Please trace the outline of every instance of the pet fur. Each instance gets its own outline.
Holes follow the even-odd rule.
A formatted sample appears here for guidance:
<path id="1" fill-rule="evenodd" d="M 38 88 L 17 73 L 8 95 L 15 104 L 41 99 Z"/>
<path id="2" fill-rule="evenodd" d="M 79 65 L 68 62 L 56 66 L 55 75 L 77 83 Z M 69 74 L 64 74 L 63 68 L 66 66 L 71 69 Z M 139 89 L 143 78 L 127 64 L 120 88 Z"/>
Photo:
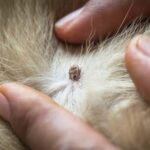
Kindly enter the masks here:
<path id="1" fill-rule="evenodd" d="M 87 1 L 85 0 L 4 0 L 0 0 L 0 83 L 12 82 L 19 82 L 33 87 L 47 94 L 64 107 L 84 120 L 90 125 L 102 133 L 112 142 L 124 150 L 150 150 L 150 128 L 150 109 L 138 93 L 128 74 L 124 61 L 124 51 L 130 39 L 137 34 L 146 33 L 144 34 L 149 34 L 150 28 L 150 23 L 140 23 L 140 21 L 131 25 L 128 29 L 124 29 L 120 34 L 106 40 L 96 45 L 90 43 L 80 47 L 71 46 L 58 41 L 53 32 L 54 22 L 66 14 L 78 8 Z M 10 127 L 1 119 L 0 126 L 0 150 L 24 150 L 28 148 L 22 144 L 12 131 Z M 74 65 L 79 65 L 81 72 L 79 81 L 72 81 L 69 77 L 69 68 Z"/>

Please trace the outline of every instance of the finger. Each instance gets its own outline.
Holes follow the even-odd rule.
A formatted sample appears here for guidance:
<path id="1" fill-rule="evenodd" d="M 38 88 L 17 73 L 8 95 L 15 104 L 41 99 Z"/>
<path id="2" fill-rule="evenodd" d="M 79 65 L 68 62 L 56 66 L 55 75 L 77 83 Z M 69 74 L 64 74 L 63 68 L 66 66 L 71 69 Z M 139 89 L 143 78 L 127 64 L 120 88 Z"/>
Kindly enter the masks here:
<path id="1" fill-rule="evenodd" d="M 130 75 L 134 82 L 137 87 L 137 88 L 147 101 L 150 102 L 150 38 L 146 36 L 142 36 L 142 35 L 133 39 L 129 45 L 126 52 L 126 61 L 127 67 L 129 71 Z"/>
<path id="2" fill-rule="evenodd" d="M 33 89 L 26 86 L 12 83 L 6 84 L 0 86 L 0 115 L 10 123 L 17 134 L 31 149 L 35 150 L 39 150 L 68 149 L 108 149 L 112 150 L 115 149 L 107 140 L 89 127 L 85 124 L 75 117 L 71 115 L 61 107 L 54 103 L 52 99 L 45 95 Z M 1 107 L 5 107 L 7 109 L 1 109 Z"/>
<path id="3" fill-rule="evenodd" d="M 141 1 L 141 0 L 111 0 L 90 0 L 87 4 L 80 9 L 77 10 L 65 17 L 56 23 L 55 28 L 56 33 L 58 37 L 65 41 L 73 43 L 80 43 L 84 42 L 89 39 L 93 38 L 94 39 L 101 38 L 118 30 L 122 27 L 123 24 L 125 24 L 133 19 L 138 16 L 142 14 L 145 16 L 149 14 L 150 1 L 148 0 Z"/>

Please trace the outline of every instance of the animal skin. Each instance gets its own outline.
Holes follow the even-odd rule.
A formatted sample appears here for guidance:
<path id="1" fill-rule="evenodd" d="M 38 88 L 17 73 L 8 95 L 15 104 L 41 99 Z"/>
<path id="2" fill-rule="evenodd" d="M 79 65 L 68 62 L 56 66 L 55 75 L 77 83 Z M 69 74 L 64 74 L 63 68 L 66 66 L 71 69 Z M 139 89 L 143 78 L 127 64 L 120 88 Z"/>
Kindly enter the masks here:
<path id="1" fill-rule="evenodd" d="M 150 24 L 138 21 L 123 30 L 120 34 L 94 45 L 90 42 L 83 46 L 77 47 L 63 43 L 56 38 L 53 32 L 54 23 L 60 18 L 73 10 L 78 8 L 84 4 L 87 0 L 0 0 L 0 83 L 13 82 L 18 82 L 28 85 L 45 93 L 51 97 L 57 102 L 76 115 L 84 120 L 99 132 L 103 133 L 110 141 L 124 150 L 150 150 L 150 128 L 150 109 L 147 105 L 142 97 L 138 93 L 128 74 L 124 61 L 125 48 L 131 38 L 138 34 L 149 34 L 150 28 Z M 0 150 L 24 150 L 29 149 L 21 143 L 21 142 L 13 132 L 7 123 L 2 120 L 0 122 Z"/>

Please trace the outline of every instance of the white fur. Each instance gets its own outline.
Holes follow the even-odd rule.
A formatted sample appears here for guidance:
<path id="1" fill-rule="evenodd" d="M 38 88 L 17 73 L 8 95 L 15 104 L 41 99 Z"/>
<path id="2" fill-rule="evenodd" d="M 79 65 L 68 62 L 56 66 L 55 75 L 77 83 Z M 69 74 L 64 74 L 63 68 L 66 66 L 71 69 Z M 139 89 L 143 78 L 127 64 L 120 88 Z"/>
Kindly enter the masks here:
<path id="1" fill-rule="evenodd" d="M 150 32 L 150 27 L 149 23 L 142 24 L 139 22 L 130 26 L 130 28 L 125 30 L 117 36 L 100 43 L 96 46 L 89 45 L 77 48 L 64 44 L 56 40 L 53 34 L 53 24 L 55 19 L 66 13 L 65 11 L 66 1 L 62 0 L 58 5 L 56 0 L 30 0 L 21 0 L 6 0 L 6 2 L 0 2 L 0 56 L 0 82 L 3 83 L 12 81 L 19 82 L 29 85 L 47 94 L 67 109 L 83 119 L 88 123 L 99 131 L 103 133 L 114 143 L 128 150 L 132 150 L 135 149 L 140 150 L 144 148 L 146 150 L 150 149 L 149 139 L 150 135 L 147 129 L 149 125 L 149 112 L 143 100 L 139 95 L 134 85 L 129 77 L 124 61 L 125 48 L 131 38 L 137 34 L 146 33 Z M 23 147 L 11 131 L 11 130 L 1 123 L 0 124 L 0 141 L 5 140 L 0 145 L 0 150 L 21 150 Z M 69 68 L 73 65 L 78 65 L 81 70 L 81 76 L 79 81 L 73 81 L 69 79 Z M 74 1 L 68 1 L 68 10 L 75 6 L 82 2 L 78 0 Z M 141 128 L 143 131 L 143 139 L 142 137 L 137 145 L 137 138 L 139 138 L 140 130 Z M 141 124 L 141 118 L 148 122 L 146 123 Z M 71 50 L 75 51 L 72 54 Z"/>

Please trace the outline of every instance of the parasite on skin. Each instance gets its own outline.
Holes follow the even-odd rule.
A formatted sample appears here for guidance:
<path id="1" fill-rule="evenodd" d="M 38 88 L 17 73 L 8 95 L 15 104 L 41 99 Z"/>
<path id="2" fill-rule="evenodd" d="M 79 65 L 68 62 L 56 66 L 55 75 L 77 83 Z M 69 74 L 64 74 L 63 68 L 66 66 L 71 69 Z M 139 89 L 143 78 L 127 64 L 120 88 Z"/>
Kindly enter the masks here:
<path id="1" fill-rule="evenodd" d="M 81 74 L 81 70 L 79 66 L 78 65 L 74 65 L 70 67 L 69 72 L 69 78 L 73 81 L 78 81 L 80 78 Z"/>

